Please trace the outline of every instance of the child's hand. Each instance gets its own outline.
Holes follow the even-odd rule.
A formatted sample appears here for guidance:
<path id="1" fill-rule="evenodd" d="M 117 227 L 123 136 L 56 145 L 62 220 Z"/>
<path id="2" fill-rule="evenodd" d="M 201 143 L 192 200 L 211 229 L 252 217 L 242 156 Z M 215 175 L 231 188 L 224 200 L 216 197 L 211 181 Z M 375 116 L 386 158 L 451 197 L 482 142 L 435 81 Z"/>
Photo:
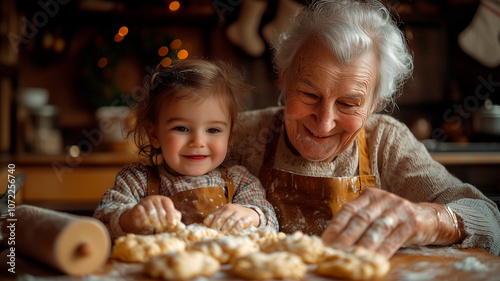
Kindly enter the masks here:
<path id="1" fill-rule="evenodd" d="M 203 223 L 207 226 L 220 231 L 224 233 L 230 233 L 239 231 L 247 228 L 251 226 L 258 227 L 260 223 L 260 219 L 258 213 L 252 209 L 232 204 L 227 204 L 217 209 L 204 219 Z"/>
<path id="2" fill-rule="evenodd" d="M 171 229 L 179 225 L 183 225 L 181 221 L 181 213 L 177 210 L 176 210 L 172 201 L 169 197 L 158 195 L 153 195 L 143 199 L 131 209 L 123 213 L 120 218 L 120 224 L 123 230 L 126 232 L 136 233 L 153 228 L 159 232 L 169 229 Z"/>

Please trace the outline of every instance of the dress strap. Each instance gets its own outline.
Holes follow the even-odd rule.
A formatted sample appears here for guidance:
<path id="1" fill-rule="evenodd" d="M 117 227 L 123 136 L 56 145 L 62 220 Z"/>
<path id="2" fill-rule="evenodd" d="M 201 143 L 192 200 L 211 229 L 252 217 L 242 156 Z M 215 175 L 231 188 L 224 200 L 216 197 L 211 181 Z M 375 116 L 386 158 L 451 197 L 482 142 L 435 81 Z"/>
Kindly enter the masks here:
<path id="1" fill-rule="evenodd" d="M 234 192 L 234 183 L 230 176 L 229 177 L 229 172 L 226 168 L 222 167 L 220 169 L 222 177 L 224 180 L 226 184 L 227 188 L 228 203 L 231 203 L 233 198 Z"/>
<path id="2" fill-rule="evenodd" d="M 365 128 L 363 127 L 358 135 L 358 139 L 359 159 L 359 174 L 360 176 L 367 175 L 372 175 L 372 172 L 370 158 L 370 153 L 368 144 L 365 131 Z"/>
<path id="3" fill-rule="evenodd" d="M 154 167 L 147 166 L 147 170 L 148 190 L 148 196 L 155 195 L 159 195 L 159 182 L 160 182 L 158 169 Z"/>

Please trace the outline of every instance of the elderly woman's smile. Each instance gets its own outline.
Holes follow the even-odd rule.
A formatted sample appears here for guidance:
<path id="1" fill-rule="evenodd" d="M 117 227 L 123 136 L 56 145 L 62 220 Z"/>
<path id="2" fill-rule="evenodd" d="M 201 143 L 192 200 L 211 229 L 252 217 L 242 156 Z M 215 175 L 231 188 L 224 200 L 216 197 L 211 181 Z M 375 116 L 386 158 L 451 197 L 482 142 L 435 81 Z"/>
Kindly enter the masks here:
<path id="1" fill-rule="evenodd" d="M 364 55 L 359 59 L 346 66 L 339 63 L 336 57 L 324 46 L 310 39 L 298 52 L 283 87 L 286 92 L 285 123 L 290 142 L 297 151 L 304 157 L 313 161 L 330 161 L 349 147 L 355 139 L 357 134 L 372 111 L 373 91 L 376 84 L 376 56 L 372 52 Z"/>

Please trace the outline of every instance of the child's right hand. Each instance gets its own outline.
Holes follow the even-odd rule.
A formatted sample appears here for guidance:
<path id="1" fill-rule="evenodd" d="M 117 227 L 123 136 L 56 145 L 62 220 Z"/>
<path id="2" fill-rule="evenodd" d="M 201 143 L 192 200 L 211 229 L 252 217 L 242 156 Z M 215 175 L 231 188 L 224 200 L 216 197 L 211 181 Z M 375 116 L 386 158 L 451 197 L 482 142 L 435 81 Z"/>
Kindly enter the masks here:
<path id="1" fill-rule="evenodd" d="M 164 231 L 184 226 L 181 221 L 181 213 L 177 210 L 176 210 L 172 201 L 169 197 L 158 195 L 153 195 L 143 199 L 131 209 L 123 213 L 120 218 L 120 225 L 125 232 L 130 233 L 137 233 L 152 229 L 152 228 L 159 232 L 163 232 Z"/>

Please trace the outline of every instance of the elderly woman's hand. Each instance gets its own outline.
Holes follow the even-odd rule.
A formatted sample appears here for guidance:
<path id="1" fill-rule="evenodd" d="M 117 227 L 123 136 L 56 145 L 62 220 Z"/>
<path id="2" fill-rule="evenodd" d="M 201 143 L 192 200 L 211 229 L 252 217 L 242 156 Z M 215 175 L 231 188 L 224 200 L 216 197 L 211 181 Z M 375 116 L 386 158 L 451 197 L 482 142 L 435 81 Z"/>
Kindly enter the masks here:
<path id="1" fill-rule="evenodd" d="M 338 248 L 345 249 L 357 245 L 378 253 L 388 258 L 392 256 L 402 245 L 422 245 L 426 244 L 443 245 L 449 245 L 462 239 L 455 216 L 442 205 L 429 203 L 414 203 L 386 191 L 372 188 L 368 188 L 356 199 L 346 204 L 332 220 L 321 236 L 326 243 Z"/>

